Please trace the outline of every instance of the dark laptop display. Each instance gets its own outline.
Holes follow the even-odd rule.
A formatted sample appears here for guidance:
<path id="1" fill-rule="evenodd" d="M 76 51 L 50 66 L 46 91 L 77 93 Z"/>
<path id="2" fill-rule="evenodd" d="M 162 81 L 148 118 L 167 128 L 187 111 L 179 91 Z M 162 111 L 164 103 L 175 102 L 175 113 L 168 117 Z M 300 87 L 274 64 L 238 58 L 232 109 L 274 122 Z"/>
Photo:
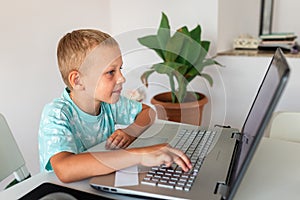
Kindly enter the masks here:
<path id="1" fill-rule="evenodd" d="M 240 141 L 238 141 L 237 155 L 239 155 L 234 161 L 234 165 L 229 182 L 230 190 L 230 197 L 234 197 L 233 196 L 252 158 L 257 146 L 263 135 L 266 127 L 273 112 L 286 83 L 290 72 L 287 62 L 280 49 L 278 49 L 272 59 L 271 63 L 268 68 L 265 76 L 252 106 L 249 112 L 241 132 L 241 136 Z"/>

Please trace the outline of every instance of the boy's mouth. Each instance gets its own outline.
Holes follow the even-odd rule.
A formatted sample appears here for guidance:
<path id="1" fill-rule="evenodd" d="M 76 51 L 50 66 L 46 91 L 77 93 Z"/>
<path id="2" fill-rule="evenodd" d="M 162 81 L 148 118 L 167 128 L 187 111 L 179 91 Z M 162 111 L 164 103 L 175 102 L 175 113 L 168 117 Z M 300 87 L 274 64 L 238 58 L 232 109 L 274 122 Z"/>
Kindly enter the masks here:
<path id="1" fill-rule="evenodd" d="M 121 93 L 122 89 L 123 88 L 120 88 L 113 90 L 113 93 Z"/>

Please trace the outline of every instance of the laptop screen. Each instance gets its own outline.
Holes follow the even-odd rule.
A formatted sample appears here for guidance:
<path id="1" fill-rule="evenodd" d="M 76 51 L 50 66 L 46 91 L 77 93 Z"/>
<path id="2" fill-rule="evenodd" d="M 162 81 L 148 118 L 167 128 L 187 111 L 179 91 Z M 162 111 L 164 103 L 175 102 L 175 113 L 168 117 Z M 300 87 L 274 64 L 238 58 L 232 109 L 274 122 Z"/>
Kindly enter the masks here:
<path id="1" fill-rule="evenodd" d="M 281 50 L 278 48 L 273 57 L 257 94 L 242 129 L 242 135 L 237 151 L 237 157 L 233 164 L 231 176 L 229 179 L 229 190 L 234 190 L 239 184 L 254 153 L 255 149 L 264 133 L 264 131 L 268 123 L 285 85 L 288 77 L 289 72 L 289 68 L 285 58 Z"/>

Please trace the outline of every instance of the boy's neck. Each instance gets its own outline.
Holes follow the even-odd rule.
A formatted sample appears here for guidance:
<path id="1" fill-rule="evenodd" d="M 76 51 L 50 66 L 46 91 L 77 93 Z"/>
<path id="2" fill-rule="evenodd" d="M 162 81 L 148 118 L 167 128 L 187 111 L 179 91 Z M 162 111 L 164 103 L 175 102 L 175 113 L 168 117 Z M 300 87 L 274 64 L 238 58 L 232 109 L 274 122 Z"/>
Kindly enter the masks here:
<path id="1" fill-rule="evenodd" d="M 79 108 L 84 112 L 95 116 L 99 115 L 100 111 L 100 108 L 101 102 L 95 102 L 94 99 L 89 99 L 87 95 L 84 95 L 78 94 L 73 91 L 72 90 L 69 94 L 70 98 L 76 105 Z"/>

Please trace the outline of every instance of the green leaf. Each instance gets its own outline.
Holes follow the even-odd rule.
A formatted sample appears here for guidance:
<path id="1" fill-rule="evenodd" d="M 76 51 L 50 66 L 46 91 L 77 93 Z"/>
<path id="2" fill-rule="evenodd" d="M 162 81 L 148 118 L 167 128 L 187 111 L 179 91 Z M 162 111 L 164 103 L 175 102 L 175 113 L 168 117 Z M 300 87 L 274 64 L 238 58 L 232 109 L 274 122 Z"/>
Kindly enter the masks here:
<path id="1" fill-rule="evenodd" d="M 205 73 L 202 73 L 201 76 L 207 80 L 211 87 L 213 84 L 213 80 L 211 76 Z"/>
<path id="2" fill-rule="evenodd" d="M 162 28 L 166 29 L 170 29 L 169 21 L 168 18 L 164 12 L 162 12 L 162 15 L 160 25 L 159 27 Z"/>
<path id="3" fill-rule="evenodd" d="M 197 25 L 194 29 L 190 31 L 191 38 L 196 41 L 196 42 L 200 44 L 201 40 L 201 29 L 200 25 Z"/>
<path id="4" fill-rule="evenodd" d="M 166 46 L 170 38 L 170 28 L 169 21 L 167 17 L 163 12 L 162 15 L 160 25 L 157 34 L 157 39 L 163 54 L 163 58 L 165 61 L 166 55 Z"/>
<path id="5" fill-rule="evenodd" d="M 190 37 L 190 33 L 187 27 L 185 26 L 184 26 L 180 28 L 176 31 L 182 33 L 189 37 Z"/>
<path id="6" fill-rule="evenodd" d="M 187 87 L 188 82 L 187 82 L 185 78 L 181 75 L 182 76 L 177 77 L 179 87 L 178 90 L 177 96 L 178 102 L 183 102 L 186 95 Z"/>
<path id="7" fill-rule="evenodd" d="M 200 75 L 200 74 L 199 70 L 198 72 L 196 68 L 193 67 L 191 68 L 190 69 L 185 75 L 185 77 L 189 83 L 190 82 L 198 75 Z"/>
<path id="8" fill-rule="evenodd" d="M 188 35 L 183 32 L 186 32 L 187 31 L 186 27 L 181 29 L 186 31 L 180 32 L 178 31 L 173 35 L 180 39 L 181 50 L 175 52 L 178 54 L 175 60 L 172 60 L 179 63 L 182 63 L 190 67 L 192 67 L 193 63 L 196 62 L 198 55 L 200 52 L 201 46 Z M 169 41 L 169 43 L 173 42 L 174 41 Z"/>
<path id="9" fill-rule="evenodd" d="M 210 43 L 210 41 L 201 41 L 201 45 L 205 50 L 207 53 L 209 51 Z"/>
<path id="10" fill-rule="evenodd" d="M 212 59 L 214 62 L 214 64 L 222 67 L 226 67 L 217 61 Z"/>
<path id="11" fill-rule="evenodd" d="M 188 65 L 190 66 L 191 64 L 187 62 L 187 60 L 185 59 L 187 55 L 188 54 L 190 53 L 186 50 L 190 49 L 188 48 L 188 44 L 185 43 L 187 42 L 184 42 L 182 50 L 180 54 L 175 61 L 181 63 L 185 63 L 183 64 Z M 183 38 L 185 38 L 185 40 L 190 37 L 190 33 L 187 27 L 185 26 L 184 26 L 180 28 L 175 32 Z"/>
<path id="12" fill-rule="evenodd" d="M 160 74 L 164 74 L 171 75 L 174 70 L 174 69 L 169 66 L 168 66 L 163 63 L 156 63 L 158 64 L 154 64 L 153 67 L 156 72 Z"/>
<path id="13" fill-rule="evenodd" d="M 175 70 L 181 74 L 183 77 L 188 69 L 189 69 L 188 66 L 184 65 L 180 64 L 182 63 L 178 63 L 177 62 L 178 66 L 174 67 L 174 71 Z"/>
<path id="14" fill-rule="evenodd" d="M 182 76 L 184 75 L 178 72 L 179 71 L 174 71 L 174 74 L 177 80 L 178 84 L 178 91 L 176 93 L 177 98 L 178 102 L 182 103 L 184 99 L 186 94 L 187 86 L 188 82 L 184 76 Z"/>
<path id="15" fill-rule="evenodd" d="M 174 34 L 169 40 L 166 46 L 166 61 L 170 62 L 174 62 L 180 53 L 183 46 L 184 42 L 186 38 L 187 37 L 183 34 L 179 32 L 175 32 Z"/>
<path id="16" fill-rule="evenodd" d="M 198 59 L 200 54 L 201 54 L 202 46 L 196 41 L 190 38 L 186 40 L 186 43 L 185 43 L 188 48 L 185 50 L 189 52 L 187 54 L 186 52 L 186 57 L 183 59 L 185 59 L 190 63 L 192 64 L 190 65 L 195 65 Z"/>
<path id="17" fill-rule="evenodd" d="M 171 89 L 173 94 L 172 95 L 172 102 L 175 102 L 176 100 L 177 99 L 179 103 L 184 98 L 186 91 L 187 83 L 188 83 L 184 76 L 185 72 L 186 74 L 187 67 L 181 64 L 182 63 L 167 62 L 165 63 L 161 63 L 155 64 L 153 65 L 154 69 L 157 73 L 163 74 L 167 74 L 169 78 L 170 84 Z M 176 92 L 176 96 L 177 98 L 175 98 L 175 88 L 174 75 L 176 79 L 179 87 L 178 91 Z"/>
<path id="18" fill-rule="evenodd" d="M 197 60 L 194 64 L 194 66 L 197 70 L 197 71 L 201 72 L 203 68 L 203 63 L 206 56 L 208 52 L 206 49 L 207 48 L 201 47 L 200 52 L 198 56 Z"/>
<path id="19" fill-rule="evenodd" d="M 174 72 L 178 72 L 184 74 L 186 71 L 186 69 L 184 65 L 180 63 L 170 62 L 165 62 L 163 63 L 158 63 L 153 65 L 153 69 L 158 73 L 163 74 L 174 74 Z"/>
<path id="20" fill-rule="evenodd" d="M 175 72 L 178 72 L 183 75 L 187 72 L 188 68 L 189 67 L 181 63 L 173 62 L 165 62 L 164 64 L 169 66 L 174 69 Z"/>
<path id="21" fill-rule="evenodd" d="M 177 99 L 176 97 L 175 88 L 174 75 L 170 74 L 169 77 L 170 86 L 171 90 L 171 98 L 173 103 L 175 103 Z"/>
<path id="22" fill-rule="evenodd" d="M 215 60 L 208 58 L 210 59 L 205 59 L 203 63 L 202 62 L 202 67 L 205 67 L 211 65 L 221 65 L 216 61 Z"/>
<path id="23" fill-rule="evenodd" d="M 141 80 L 143 84 L 147 87 L 148 87 L 148 80 L 149 76 L 156 70 L 147 70 L 149 71 L 145 71 L 141 76 Z"/>
<path id="24" fill-rule="evenodd" d="M 164 59 L 164 55 L 163 48 L 162 49 L 161 45 L 158 40 L 156 35 L 148 35 L 150 36 L 141 37 L 143 38 L 138 38 L 139 43 L 149 48 L 150 49 L 154 50 L 162 59 Z"/>
<path id="25" fill-rule="evenodd" d="M 176 35 L 177 38 L 180 38 L 180 42 L 183 42 L 180 52 L 179 51 L 175 51 L 175 53 L 181 53 L 179 54 L 175 60 L 171 60 L 173 61 L 183 63 L 186 65 L 190 66 L 190 67 L 195 64 L 197 60 L 202 48 L 199 42 L 198 42 L 192 38 L 191 37 L 191 33 L 189 32 L 188 31 L 187 27 L 184 26 L 175 33 L 174 36 Z M 197 26 L 193 31 L 192 33 L 196 35 L 196 34 L 200 34 L 200 26 Z M 169 40 L 168 45 L 171 46 L 170 44 L 175 41 L 170 41 Z M 198 40 L 200 40 L 200 35 L 198 35 Z M 174 59 L 175 56 L 171 58 Z"/>

